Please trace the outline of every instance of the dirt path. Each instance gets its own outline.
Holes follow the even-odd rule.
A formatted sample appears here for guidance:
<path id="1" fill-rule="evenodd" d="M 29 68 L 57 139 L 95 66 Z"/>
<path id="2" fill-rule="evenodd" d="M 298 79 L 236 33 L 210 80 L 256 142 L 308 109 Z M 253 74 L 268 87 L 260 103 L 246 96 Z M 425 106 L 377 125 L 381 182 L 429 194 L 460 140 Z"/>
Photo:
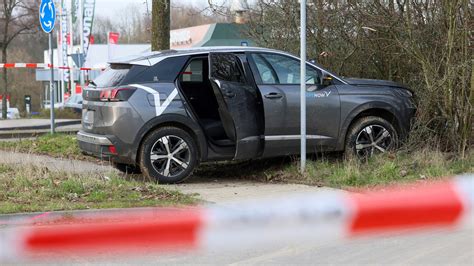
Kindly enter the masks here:
<path id="1" fill-rule="evenodd" d="M 282 197 L 291 193 L 312 192 L 327 190 L 329 188 L 321 188 L 312 186 L 291 184 L 275 184 L 243 179 L 238 179 L 230 177 L 204 176 L 201 175 L 197 176 L 193 176 L 185 183 L 177 185 L 170 185 L 167 187 L 189 194 L 197 194 L 204 201 L 211 203 L 225 204 L 244 199 L 255 199 L 272 197 L 275 198 Z M 0 151 L 0 164 L 21 165 L 33 165 L 47 168 L 52 171 L 61 171 L 77 173 L 99 173 L 106 174 L 116 170 L 107 163 L 101 164 L 76 160 L 60 159 L 42 155 L 29 154 Z M 219 171 L 216 171 L 217 175 L 223 170 L 224 164 Z"/>
<path id="2" fill-rule="evenodd" d="M 21 153 L 10 152 L 4 151 L 0 151 L 0 164 L 19 165 L 33 165 L 39 167 L 46 167 L 52 171 L 61 171 L 75 173 L 86 173 L 90 172 L 99 173 L 108 173 L 116 170 L 107 163 L 101 164 L 83 161 L 54 158 L 49 156 Z"/>

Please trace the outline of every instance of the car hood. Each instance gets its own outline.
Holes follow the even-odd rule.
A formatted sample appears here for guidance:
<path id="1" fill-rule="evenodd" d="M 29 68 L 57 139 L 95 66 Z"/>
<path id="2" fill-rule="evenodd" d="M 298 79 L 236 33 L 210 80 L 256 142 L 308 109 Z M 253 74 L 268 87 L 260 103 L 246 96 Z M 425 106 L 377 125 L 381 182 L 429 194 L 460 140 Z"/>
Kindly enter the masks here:
<path id="1" fill-rule="evenodd" d="M 346 78 L 344 79 L 348 84 L 356 86 L 381 86 L 388 87 L 403 88 L 407 89 L 408 88 L 404 85 L 396 82 L 386 80 L 368 79 L 350 78 Z"/>

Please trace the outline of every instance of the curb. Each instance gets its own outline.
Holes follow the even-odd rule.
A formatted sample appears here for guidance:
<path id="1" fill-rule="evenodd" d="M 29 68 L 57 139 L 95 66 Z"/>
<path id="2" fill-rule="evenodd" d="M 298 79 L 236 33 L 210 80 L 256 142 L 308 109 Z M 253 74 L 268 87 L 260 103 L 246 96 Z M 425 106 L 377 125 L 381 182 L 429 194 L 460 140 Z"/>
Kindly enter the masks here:
<path id="1" fill-rule="evenodd" d="M 28 126 L 20 127 L 13 127 L 1 128 L 0 130 L 0 134 L 4 132 L 1 131 L 10 131 L 37 130 L 50 129 L 50 124 L 45 124 L 47 125 Z M 56 127 L 70 126 L 73 125 L 79 125 L 81 124 L 81 120 L 79 118 L 78 120 L 66 121 L 57 122 L 55 123 Z"/>
<path id="2" fill-rule="evenodd" d="M 4 131 L 0 130 L 0 139 L 25 138 L 32 137 L 36 137 L 42 135 L 49 134 L 51 130 L 47 129 L 43 129 L 41 130 L 20 130 Z M 80 130 L 79 128 L 75 129 L 64 129 L 58 128 L 54 131 L 57 133 L 71 134 L 75 134 Z"/>

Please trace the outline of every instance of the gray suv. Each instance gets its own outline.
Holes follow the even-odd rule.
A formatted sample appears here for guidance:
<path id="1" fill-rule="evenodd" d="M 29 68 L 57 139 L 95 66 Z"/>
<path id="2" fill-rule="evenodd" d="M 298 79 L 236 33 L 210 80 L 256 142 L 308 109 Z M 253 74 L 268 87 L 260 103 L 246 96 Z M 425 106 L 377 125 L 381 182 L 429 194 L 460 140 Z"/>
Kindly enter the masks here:
<path id="1" fill-rule="evenodd" d="M 83 91 L 82 129 L 77 136 L 80 148 L 86 153 L 112 162 L 121 171 L 139 172 L 162 183 L 172 183 L 181 182 L 190 175 L 199 162 L 227 160 L 241 160 L 298 154 L 300 145 L 300 96 L 300 62 L 298 58 L 282 51 L 260 48 L 236 47 L 214 47 L 183 50 L 169 50 L 111 62 L 110 67 Z M 363 157 L 395 148 L 407 135 L 415 109 L 412 92 L 404 86 L 390 81 L 341 78 L 315 64 L 307 63 L 307 152 L 341 151 Z"/>

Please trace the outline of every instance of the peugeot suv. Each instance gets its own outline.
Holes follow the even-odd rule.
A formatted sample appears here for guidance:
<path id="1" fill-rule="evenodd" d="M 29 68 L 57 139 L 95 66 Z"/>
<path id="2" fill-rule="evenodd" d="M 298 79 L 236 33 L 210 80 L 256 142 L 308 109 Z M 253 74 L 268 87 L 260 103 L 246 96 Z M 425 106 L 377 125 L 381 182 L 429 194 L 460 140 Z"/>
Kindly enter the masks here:
<path id="1" fill-rule="evenodd" d="M 140 171 L 146 176 L 162 183 L 174 183 L 184 181 L 200 162 L 211 161 L 254 159 L 297 154 L 300 148 L 300 63 L 299 58 L 285 52 L 262 48 L 236 47 L 214 47 L 183 50 L 171 50 L 153 53 L 111 62 L 109 67 L 83 91 L 82 129 L 77 136 L 80 148 L 86 153 L 112 162 L 121 171 Z M 328 151 L 341 151 L 363 157 L 395 148 L 400 140 L 406 139 L 415 110 L 412 91 L 399 84 L 389 81 L 341 78 L 317 65 L 308 62 L 306 79 L 307 117 L 307 149 L 309 153 Z"/>

